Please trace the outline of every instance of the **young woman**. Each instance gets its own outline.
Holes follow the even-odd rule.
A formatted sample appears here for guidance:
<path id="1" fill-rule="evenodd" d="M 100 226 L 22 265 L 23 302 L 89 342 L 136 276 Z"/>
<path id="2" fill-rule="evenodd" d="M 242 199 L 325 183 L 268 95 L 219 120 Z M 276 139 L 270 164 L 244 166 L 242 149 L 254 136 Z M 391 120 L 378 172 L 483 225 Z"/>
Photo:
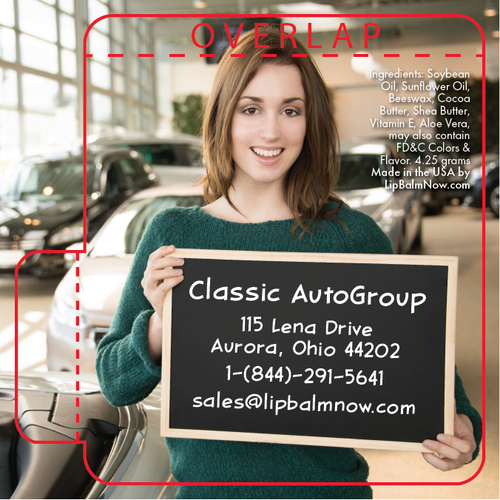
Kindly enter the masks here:
<path id="1" fill-rule="evenodd" d="M 268 36 L 259 38 L 259 44 L 269 46 L 264 49 L 257 48 L 253 31 L 242 36 L 236 48 L 222 57 L 205 115 L 203 134 L 207 172 L 204 186 L 208 206 L 170 209 L 157 214 L 146 230 L 136 255 L 110 331 L 99 344 L 96 366 L 103 393 L 116 406 L 135 403 L 145 398 L 158 383 L 161 375 L 162 312 L 165 293 L 183 280 L 182 260 L 169 255 L 176 248 L 303 252 L 392 253 L 391 243 L 371 218 L 344 205 L 332 192 L 338 173 L 337 157 L 338 143 L 330 95 L 311 57 L 292 57 L 308 52 L 297 40 L 297 49 L 287 37 L 282 48 L 279 30 L 259 30 Z M 368 476 L 368 467 L 364 459 L 352 449 L 188 439 L 166 439 L 170 451 L 173 476 L 180 482 L 365 482 Z M 470 404 L 457 377 L 455 435 L 441 435 L 424 443 L 431 453 L 423 455 L 435 467 L 445 470 L 459 467 L 472 459 L 481 435 L 481 419 Z M 370 486 L 284 486 L 182 486 L 177 493 L 182 498 L 371 498 Z M 242 53 L 247 57 L 230 57 Z M 276 57 L 261 56 L 276 53 Z"/>

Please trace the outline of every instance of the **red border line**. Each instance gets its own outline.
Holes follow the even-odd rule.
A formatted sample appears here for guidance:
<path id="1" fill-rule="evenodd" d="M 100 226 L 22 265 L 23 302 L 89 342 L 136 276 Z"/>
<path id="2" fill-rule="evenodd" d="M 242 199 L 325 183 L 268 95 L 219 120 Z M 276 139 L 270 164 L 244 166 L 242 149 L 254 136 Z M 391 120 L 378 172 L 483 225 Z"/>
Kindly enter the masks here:
<path id="1" fill-rule="evenodd" d="M 169 54 L 169 57 L 177 57 L 177 58 L 179 57 L 184 58 L 185 56 L 185 54 Z"/>
<path id="2" fill-rule="evenodd" d="M 445 54 L 445 57 L 459 57 L 457 58 L 461 57 L 461 54 Z"/>
<path id="3" fill-rule="evenodd" d="M 365 58 L 369 57 L 369 54 L 360 54 L 354 53 L 352 57 L 367 57 Z"/>
<path id="4" fill-rule="evenodd" d="M 217 55 L 213 54 L 199 54 L 199 57 L 214 57 Z"/>
<path id="5" fill-rule="evenodd" d="M 146 54 L 138 54 L 138 57 L 154 57 L 154 54 L 150 54 L 144 53 Z"/>
<path id="6" fill-rule="evenodd" d="M 415 57 L 430 57 L 430 54 L 415 54 Z"/>
<path id="7" fill-rule="evenodd" d="M 394 57 L 399 58 L 400 56 L 400 54 L 384 54 L 384 57 Z"/>
<path id="8" fill-rule="evenodd" d="M 482 56 L 482 134 L 483 186 L 482 227 L 482 401 L 483 423 L 483 446 L 482 461 L 476 473 L 466 480 L 458 482 L 348 482 L 317 483 L 319 482 L 287 483 L 272 482 L 256 483 L 233 482 L 215 483 L 206 482 L 198 483 L 144 482 L 107 482 L 97 477 L 90 468 L 87 459 L 86 441 L 80 441 L 79 432 L 76 432 L 76 444 L 83 444 L 83 457 L 85 465 L 90 475 L 99 482 L 108 485 L 201 485 L 205 486 L 216 485 L 263 485 L 267 486 L 288 485 L 403 485 L 421 486 L 452 485 L 457 486 L 467 484 L 477 477 L 483 468 L 486 456 L 485 435 L 486 394 L 485 383 L 486 378 L 485 359 L 486 354 L 485 329 L 486 322 L 485 303 L 486 292 L 485 281 L 486 272 L 485 263 L 485 193 L 484 189 L 485 175 L 485 101 L 486 97 L 485 86 L 485 58 Z M 83 225 L 84 229 L 83 250 L 79 251 L 57 250 L 52 251 L 38 250 L 27 253 L 18 263 L 15 270 L 15 394 L 17 399 L 19 388 L 19 327 L 18 280 L 19 268 L 26 259 L 35 253 L 71 253 L 78 254 L 87 252 L 86 231 L 87 209 L 86 197 L 83 195 Z M 404 18 L 408 17 L 429 18 L 461 18 L 469 21 L 477 27 L 482 39 L 482 53 L 485 54 L 485 38 L 483 30 L 477 21 L 468 16 L 461 14 L 375 14 L 371 15 L 361 14 L 287 14 L 291 18 Z M 83 53 L 84 59 L 94 56 L 86 53 L 88 35 L 93 26 L 103 19 L 114 17 L 128 17 L 151 18 L 159 17 L 170 18 L 198 18 L 200 14 L 108 14 L 95 19 L 86 30 L 83 42 Z M 87 163 L 87 66 L 84 62 L 83 67 L 83 164 Z M 73 444 L 75 441 L 41 441 L 33 440 L 24 434 L 19 425 L 18 418 L 18 405 L 15 404 L 15 425 L 20 435 L 29 442 L 37 444 Z M 204 18 L 237 17 L 242 17 L 242 14 L 204 14 Z M 280 15 L 244 14 L 245 17 L 283 17 Z M 85 193 L 86 177 L 86 169 L 83 169 L 83 193 Z M 77 381 L 77 391 L 80 383 Z"/>
<path id="9" fill-rule="evenodd" d="M 124 57 L 124 54 L 108 54 L 108 57 Z"/>
<path id="10" fill-rule="evenodd" d="M 337 57 L 339 56 L 338 52 L 337 54 L 330 54 L 326 53 L 321 55 L 323 56 L 321 57 Z"/>

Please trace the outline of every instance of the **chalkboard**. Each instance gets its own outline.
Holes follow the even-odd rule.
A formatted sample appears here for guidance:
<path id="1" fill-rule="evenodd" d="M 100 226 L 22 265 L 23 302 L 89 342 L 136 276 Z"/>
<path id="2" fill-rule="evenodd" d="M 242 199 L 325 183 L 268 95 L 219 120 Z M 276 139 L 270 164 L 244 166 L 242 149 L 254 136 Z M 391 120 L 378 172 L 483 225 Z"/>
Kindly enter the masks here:
<path id="1" fill-rule="evenodd" d="M 185 258 L 183 282 L 168 293 L 165 303 L 162 366 L 162 436 L 176 437 L 422 451 L 422 441 L 443 432 L 453 433 L 454 395 L 454 339 L 458 257 L 247 252 L 177 249 L 175 255 Z"/>

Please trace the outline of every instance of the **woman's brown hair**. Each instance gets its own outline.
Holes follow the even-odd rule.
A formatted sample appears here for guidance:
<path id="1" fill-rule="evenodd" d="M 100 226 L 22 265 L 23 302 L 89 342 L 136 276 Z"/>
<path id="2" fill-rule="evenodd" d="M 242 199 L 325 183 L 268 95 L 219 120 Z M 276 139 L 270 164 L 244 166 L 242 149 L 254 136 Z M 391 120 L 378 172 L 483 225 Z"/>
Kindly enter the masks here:
<path id="1" fill-rule="evenodd" d="M 284 182 L 284 198 L 295 219 L 292 234 L 299 226 L 302 230 L 301 236 L 312 228 L 319 219 L 329 219 L 340 210 L 343 202 L 332 193 L 339 174 L 338 152 L 339 148 L 338 135 L 333 115 L 332 97 L 314 61 L 301 42 L 296 38 L 296 49 L 290 37 L 281 37 L 280 30 L 274 27 L 259 27 L 259 34 L 268 35 L 260 37 L 258 44 L 269 48 L 256 48 L 255 33 L 250 31 L 243 35 L 235 48 L 227 51 L 221 59 L 204 116 L 203 131 L 204 153 L 207 173 L 203 181 L 206 201 L 210 204 L 224 195 L 232 207 L 237 210 L 230 198 L 229 193 L 234 173 L 234 166 L 231 154 L 231 128 L 233 113 L 243 91 L 263 64 L 296 65 L 299 69 L 306 98 L 306 132 L 302 150 L 297 159 L 287 173 Z M 324 204 L 335 200 L 339 205 L 329 210 L 325 209 Z M 276 57 L 262 57 L 262 54 L 276 54 Z M 232 54 L 245 54 L 245 57 L 231 57 Z"/>

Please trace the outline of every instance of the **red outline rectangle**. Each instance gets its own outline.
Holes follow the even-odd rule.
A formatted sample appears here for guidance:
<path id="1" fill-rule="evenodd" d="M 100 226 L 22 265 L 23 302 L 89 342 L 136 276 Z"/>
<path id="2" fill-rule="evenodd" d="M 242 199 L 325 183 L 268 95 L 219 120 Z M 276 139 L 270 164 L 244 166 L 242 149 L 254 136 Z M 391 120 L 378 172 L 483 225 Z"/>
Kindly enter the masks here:
<path id="1" fill-rule="evenodd" d="M 482 232 L 482 410 L 484 423 L 486 410 L 485 378 L 486 380 L 485 362 L 486 351 L 485 340 L 486 311 L 485 304 L 486 291 L 485 270 L 485 236 L 486 232 L 485 211 L 484 169 L 485 165 L 485 102 L 486 98 L 485 83 L 485 40 L 484 33 L 478 22 L 468 16 L 460 14 L 376 14 L 372 15 L 356 14 L 290 14 L 286 17 L 309 18 L 396 18 L 417 17 L 448 18 L 453 17 L 466 19 L 473 23 L 479 30 L 482 40 L 482 53 L 476 56 L 482 58 L 482 141 L 483 179 Z M 76 431 L 76 443 L 83 445 L 83 458 L 87 469 L 94 479 L 106 485 L 190 485 L 264 485 L 268 486 L 291 485 L 434 485 L 463 485 L 468 483 L 478 476 L 484 466 L 486 456 L 484 439 L 485 435 L 485 428 L 483 424 L 483 452 L 481 464 L 476 473 L 467 480 L 458 482 L 379 482 L 313 483 L 309 482 L 299 483 L 281 483 L 277 482 L 249 483 L 228 482 L 220 483 L 138 482 L 109 482 L 101 480 L 90 469 L 87 461 L 86 446 L 86 441 L 80 441 L 80 434 Z M 86 163 L 87 147 L 87 67 L 85 59 L 94 55 L 86 53 L 86 44 L 89 32 L 95 24 L 101 20 L 112 17 L 177 18 L 198 18 L 199 14 L 109 14 L 98 18 L 91 23 L 84 36 L 83 51 L 84 58 L 83 71 L 83 83 L 84 87 L 83 98 L 83 148 L 84 164 Z M 79 253 L 87 253 L 86 232 L 87 205 L 85 195 L 83 201 L 83 207 L 84 247 L 82 251 L 74 251 L 58 250 L 50 252 L 42 250 L 30 252 L 21 259 L 16 267 L 15 274 L 15 383 L 16 399 L 19 389 L 18 371 L 19 367 L 18 352 L 19 331 L 18 280 L 19 267 L 28 257 L 36 253 L 76 253 L 76 261 L 79 257 Z M 66 441 L 38 441 L 28 438 L 19 427 L 18 418 L 18 405 L 15 405 L 15 421 L 18 431 L 23 438 L 32 443 L 69 443 Z M 215 14 L 204 14 L 205 18 L 234 17 L 282 17 L 269 15 L 263 16 L 259 14 L 227 14 L 223 15 Z M 86 177 L 86 172 L 84 168 L 83 181 L 83 193 L 85 193 Z M 430 57 L 430 54 L 415 54 L 415 57 Z M 153 57 L 153 54 L 143 54 L 138 57 Z M 337 57 L 337 55 L 323 55 L 323 57 Z M 77 381 L 75 390 L 79 391 L 79 382 Z M 447 55 L 447 57 L 460 57 L 457 55 Z M 235 57 L 246 57 L 242 53 Z M 78 293 L 78 282 L 76 290 Z"/>

